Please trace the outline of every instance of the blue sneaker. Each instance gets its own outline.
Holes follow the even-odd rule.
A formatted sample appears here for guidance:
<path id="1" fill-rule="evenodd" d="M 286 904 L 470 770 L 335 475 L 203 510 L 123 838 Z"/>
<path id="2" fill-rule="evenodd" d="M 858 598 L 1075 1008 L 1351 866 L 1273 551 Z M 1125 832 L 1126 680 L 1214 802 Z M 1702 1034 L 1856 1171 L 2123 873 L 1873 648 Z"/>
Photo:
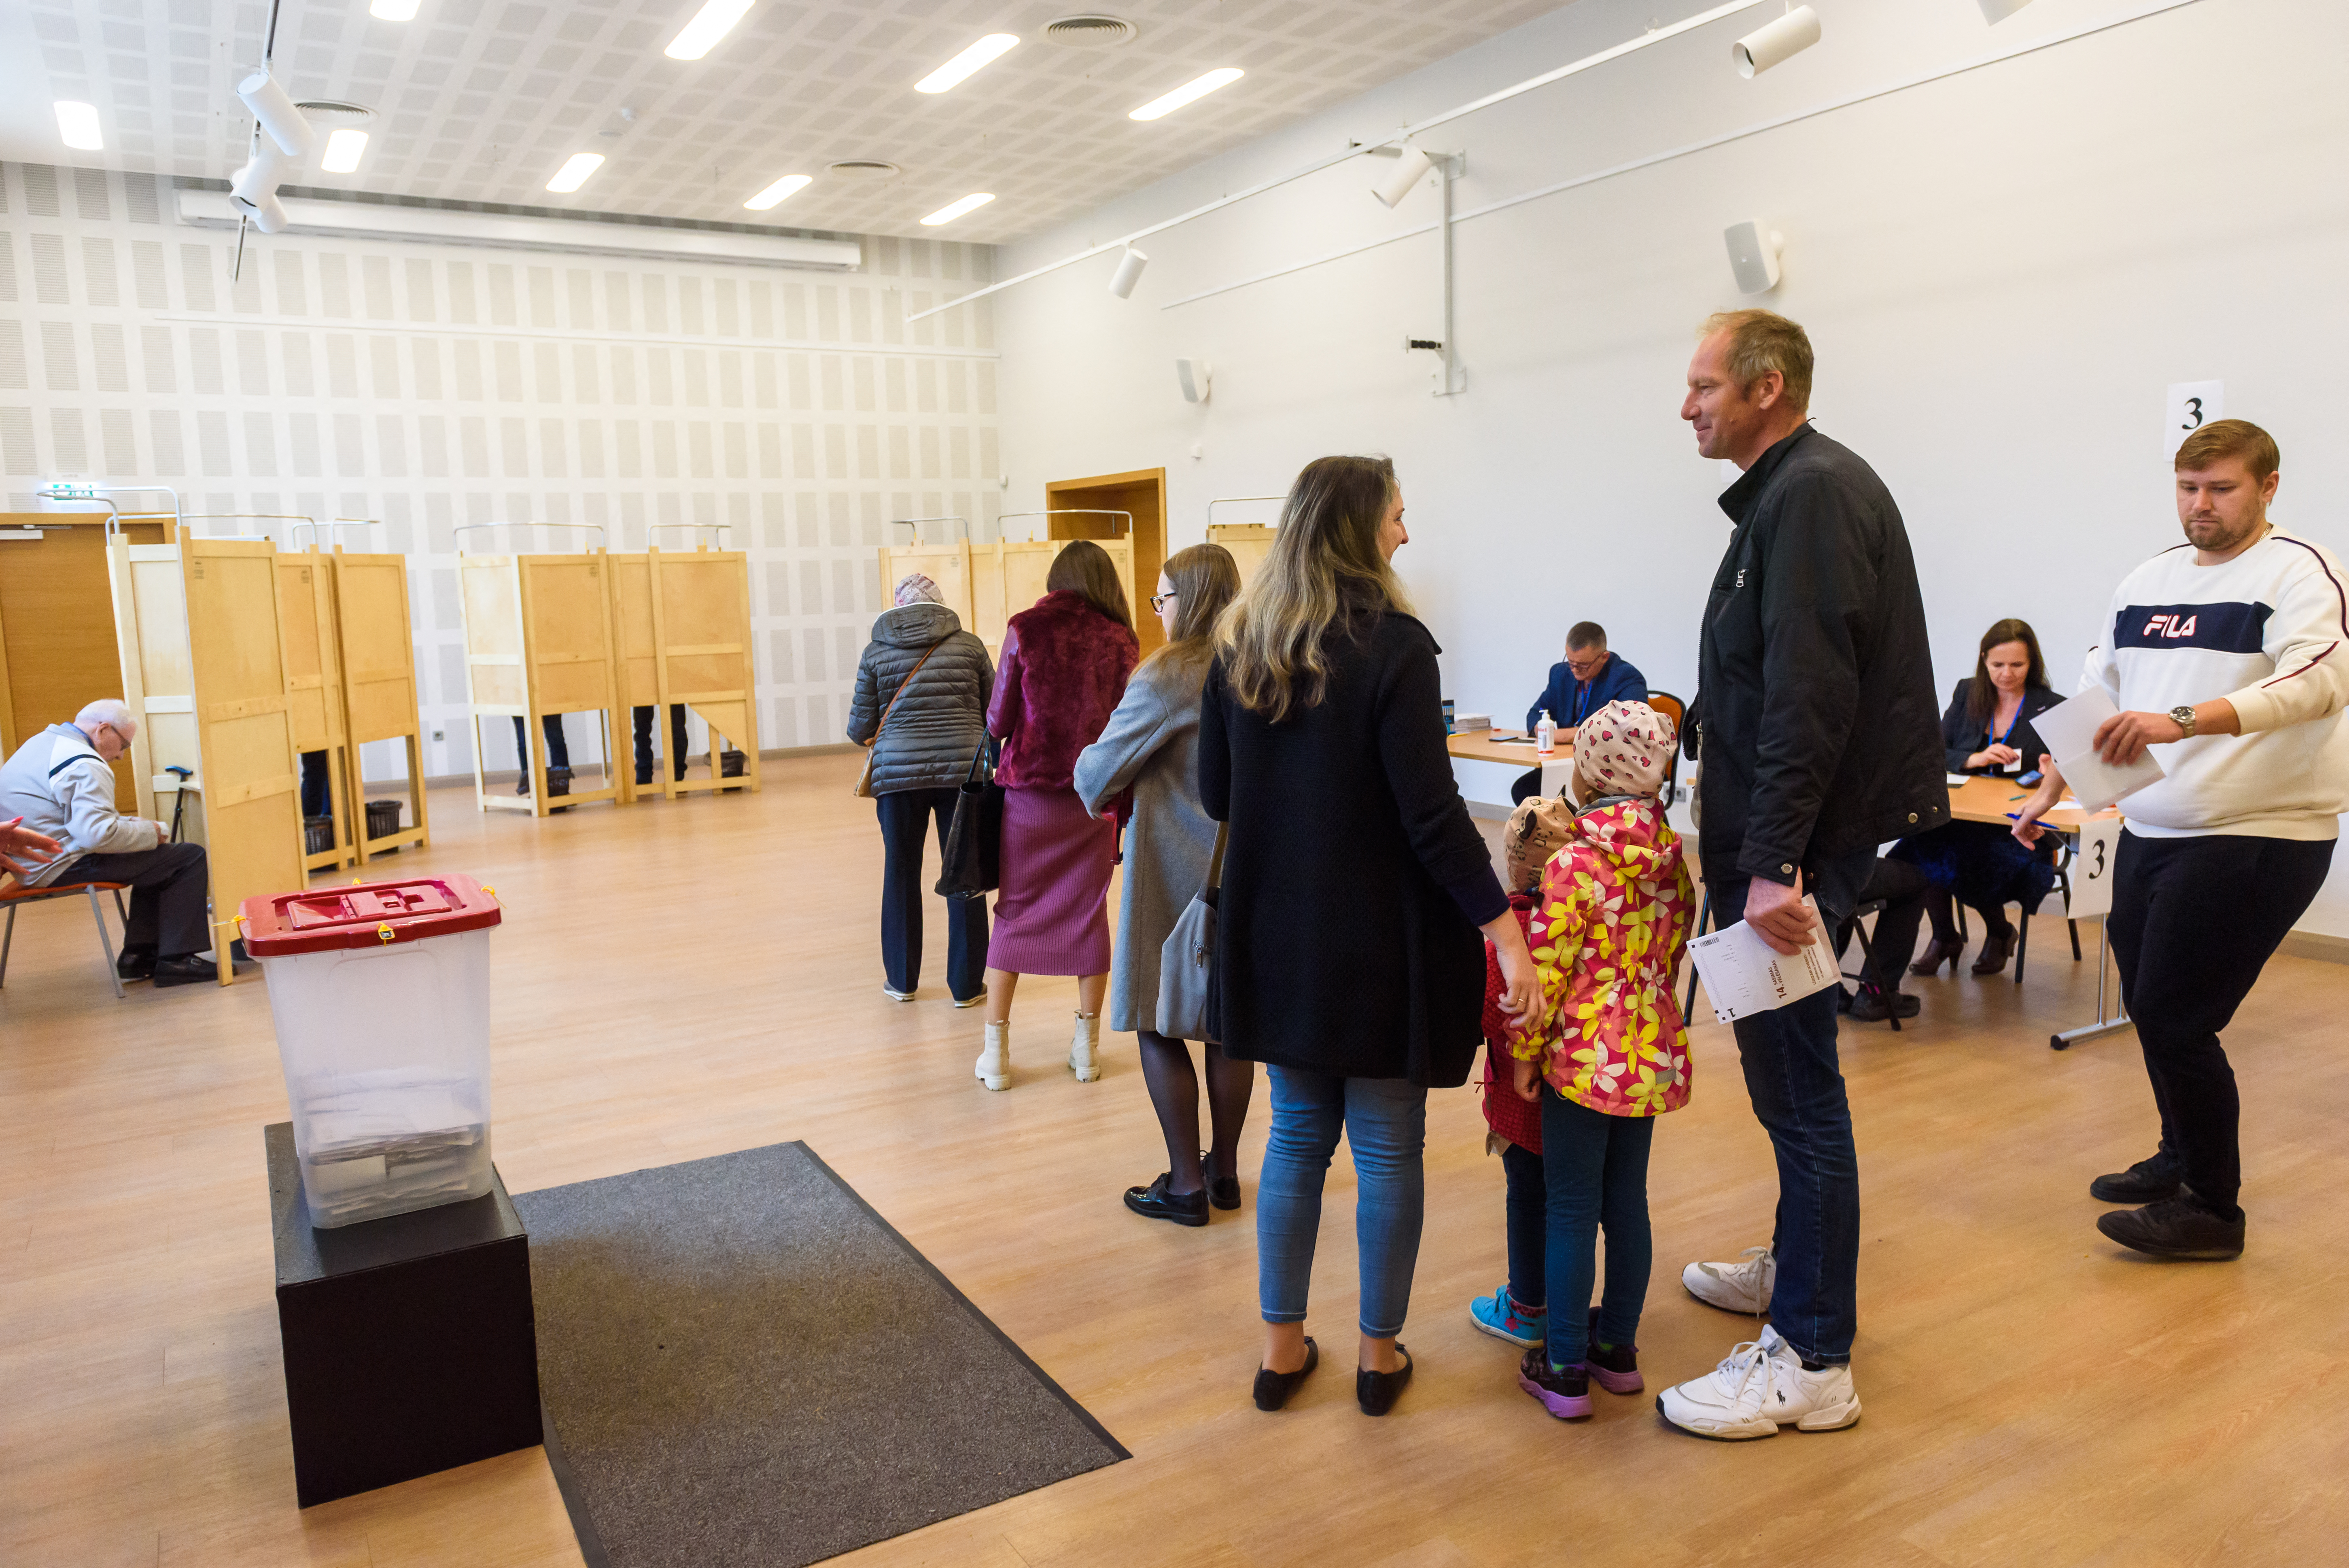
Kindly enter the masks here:
<path id="1" fill-rule="evenodd" d="M 1546 1309 L 1526 1310 L 1516 1303 L 1505 1284 L 1489 1295 L 1475 1299 L 1471 1306 L 1472 1321 L 1480 1331 L 1520 1347 L 1531 1348 L 1546 1343 Z"/>

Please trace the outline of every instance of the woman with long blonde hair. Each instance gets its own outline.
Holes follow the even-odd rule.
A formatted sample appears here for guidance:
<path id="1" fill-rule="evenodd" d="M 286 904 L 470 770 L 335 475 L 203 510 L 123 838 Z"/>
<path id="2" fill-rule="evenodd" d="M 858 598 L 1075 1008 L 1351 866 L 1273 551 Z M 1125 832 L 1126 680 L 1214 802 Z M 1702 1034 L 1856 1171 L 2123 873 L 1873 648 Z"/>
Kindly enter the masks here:
<path id="1" fill-rule="evenodd" d="M 1213 627 L 1239 588 L 1237 563 L 1224 547 L 1207 542 L 1183 550 L 1165 562 L 1151 601 L 1169 640 L 1137 669 L 1102 734 L 1077 760 L 1074 787 L 1089 810 L 1110 815 L 1121 792 L 1132 790 L 1132 805 L 1108 1016 L 1110 1028 L 1136 1033 L 1143 1071 L 1167 1149 L 1168 1169 L 1151 1183 L 1126 1190 L 1123 1202 L 1136 1213 L 1188 1226 L 1207 1224 L 1210 1208 L 1238 1208 L 1237 1143 L 1253 1087 L 1254 1064 L 1227 1057 L 1213 1042 L 1202 1042 L 1212 1123 L 1212 1151 L 1202 1154 L 1198 1078 L 1185 1040 L 1159 1033 L 1160 954 L 1184 911 L 1204 884 L 1217 831 L 1197 795 L 1197 738 L 1201 691 L 1213 654 Z"/>
<path id="2" fill-rule="evenodd" d="M 1523 1017 L 1536 1000 L 1534 965 L 1480 834 L 1454 785 L 1442 720 L 1436 642 L 1411 611 L 1390 561 L 1409 537 L 1392 465 L 1384 458 L 1330 457 L 1307 465 L 1289 491 L 1269 557 L 1222 621 L 1202 703 L 1199 786 L 1207 814 L 1228 824 L 1217 935 L 1225 1055 L 1267 1064 L 1273 1118 L 1257 1196 L 1260 1309 L 1268 1337 L 1254 1391 L 1258 1408 L 1278 1410 L 1319 1359 L 1303 1326 L 1326 1169 L 1342 1131 L 1356 1164 L 1361 1279 L 1357 1398 L 1365 1414 L 1383 1415 L 1411 1377 L 1412 1362 L 1396 1338 L 1405 1317 L 1421 1230 L 1425 1090 L 1464 1083 L 1479 1043 L 1485 966 L 1480 926 L 1499 955 L 1505 1013 Z"/>

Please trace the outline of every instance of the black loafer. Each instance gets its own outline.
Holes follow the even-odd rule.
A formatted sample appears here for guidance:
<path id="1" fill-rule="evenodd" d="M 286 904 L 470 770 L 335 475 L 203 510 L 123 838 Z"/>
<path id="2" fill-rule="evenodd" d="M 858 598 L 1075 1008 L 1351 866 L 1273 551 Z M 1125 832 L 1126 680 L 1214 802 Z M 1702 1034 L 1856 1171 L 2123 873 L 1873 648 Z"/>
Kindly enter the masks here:
<path id="1" fill-rule="evenodd" d="M 1256 1376 L 1253 1389 L 1254 1402 L 1258 1409 L 1268 1412 L 1280 1410 L 1297 1388 L 1318 1367 L 1318 1346 L 1310 1336 L 1305 1338 L 1306 1357 L 1304 1365 L 1297 1372 L 1277 1373 L 1260 1367 Z"/>
<path id="2" fill-rule="evenodd" d="M 182 954 L 155 959 L 151 974 L 152 984 L 158 988 L 212 982 L 217 979 L 216 965 L 212 959 L 193 954 Z"/>
<path id="3" fill-rule="evenodd" d="M 1885 993 L 1871 986 L 1863 986 L 1857 995 L 1850 997 L 1845 1010 L 1850 1017 L 1858 1022 L 1882 1022 L 1896 1017 L 1904 1019 L 1917 1016 L 1920 1010 L 1920 998 L 1904 992 Z"/>
<path id="4" fill-rule="evenodd" d="M 1139 1214 L 1195 1228 L 1209 1223 L 1208 1199 L 1206 1191 L 1180 1193 L 1170 1191 L 1171 1172 L 1164 1172 L 1146 1187 L 1127 1188 L 1123 1197 L 1127 1207 Z"/>
<path id="5" fill-rule="evenodd" d="M 149 979 L 153 975 L 157 963 L 157 954 L 153 949 L 125 949 L 119 955 L 117 961 L 117 975 L 123 981 L 137 981 Z"/>
<path id="6" fill-rule="evenodd" d="M 2126 1171 L 2100 1175 L 2092 1181 L 2089 1191 L 2094 1200 L 2111 1203 L 2145 1204 L 2158 1202 L 2178 1197 L 2184 1190 L 2180 1168 L 2174 1159 L 2161 1152 L 2136 1163 Z"/>
<path id="7" fill-rule="evenodd" d="M 1237 1174 L 1231 1177 L 1218 1178 L 1208 1175 L 1206 1179 L 1206 1191 L 1213 1207 L 1225 1211 L 1237 1211 L 1241 1205 L 1240 1184 Z M 1206 1171 L 1209 1159 L 1208 1151 L 1201 1151 L 1203 1173 Z"/>
<path id="8" fill-rule="evenodd" d="M 1385 1373 L 1357 1367 L 1357 1398 L 1363 1414 L 1378 1418 L 1389 1412 L 1411 1378 L 1414 1365 L 1405 1346 L 1398 1342 L 1395 1349 L 1403 1358 L 1403 1364 L 1396 1372 Z"/>
<path id="9" fill-rule="evenodd" d="M 2158 1257 L 2183 1260 L 2229 1261 L 2240 1257 L 2245 1245 L 2245 1221 L 2240 1217 L 2230 1222 L 2215 1215 L 2188 1196 L 2156 1202 L 2138 1209 L 2110 1212 L 2098 1217 L 2097 1229 L 2108 1238 L 2133 1250 Z"/>

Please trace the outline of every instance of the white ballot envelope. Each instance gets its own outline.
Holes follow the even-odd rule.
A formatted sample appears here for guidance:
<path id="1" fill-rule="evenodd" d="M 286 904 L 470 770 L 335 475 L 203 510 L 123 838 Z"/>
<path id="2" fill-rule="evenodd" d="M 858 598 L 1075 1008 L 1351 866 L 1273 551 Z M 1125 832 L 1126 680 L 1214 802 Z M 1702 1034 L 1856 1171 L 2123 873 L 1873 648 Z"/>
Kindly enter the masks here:
<path id="1" fill-rule="evenodd" d="M 1692 939 L 1688 946 L 1689 956 L 1695 962 L 1719 1022 L 1727 1022 L 1780 1007 L 1840 982 L 1840 975 L 1812 897 L 1802 901 L 1814 923 L 1813 940 L 1792 955 L 1778 953 L 1745 922 Z"/>
<path id="2" fill-rule="evenodd" d="M 2043 713 L 2032 722 L 2081 806 L 2090 812 L 2104 810 L 2130 794 L 2166 776 L 2149 750 L 2132 764 L 2118 767 L 2106 763 L 2095 748 L 2094 738 L 2098 727 L 2118 711 L 2102 687 L 2095 686 Z"/>

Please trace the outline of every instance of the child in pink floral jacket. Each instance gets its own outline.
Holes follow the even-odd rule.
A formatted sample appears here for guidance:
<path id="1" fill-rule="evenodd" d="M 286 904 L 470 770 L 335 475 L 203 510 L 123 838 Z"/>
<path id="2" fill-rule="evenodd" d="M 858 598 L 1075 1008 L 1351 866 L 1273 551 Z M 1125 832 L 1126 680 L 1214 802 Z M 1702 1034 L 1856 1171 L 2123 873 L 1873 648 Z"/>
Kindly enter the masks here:
<path id="1" fill-rule="evenodd" d="M 1544 994 L 1535 1015 L 1509 1038 L 1516 1093 L 1539 1104 L 1545 1196 L 1546 1344 L 1529 1349 L 1519 1366 L 1518 1383 L 1560 1419 L 1590 1415 L 1590 1380 L 1617 1394 L 1640 1390 L 1634 1340 L 1652 1260 L 1645 1180 L 1655 1117 L 1685 1105 L 1691 1088 L 1687 1033 L 1674 996 L 1674 976 L 1692 923 L 1693 893 L 1681 843 L 1657 799 L 1676 739 L 1672 721 L 1642 704 L 1613 701 L 1591 715 L 1575 734 L 1575 834 L 1548 860 L 1527 931 Z M 1599 1307 L 1585 1317 L 1594 1282 L 1596 1240 L 1602 1223 L 1606 1233 L 1606 1277 Z"/>

